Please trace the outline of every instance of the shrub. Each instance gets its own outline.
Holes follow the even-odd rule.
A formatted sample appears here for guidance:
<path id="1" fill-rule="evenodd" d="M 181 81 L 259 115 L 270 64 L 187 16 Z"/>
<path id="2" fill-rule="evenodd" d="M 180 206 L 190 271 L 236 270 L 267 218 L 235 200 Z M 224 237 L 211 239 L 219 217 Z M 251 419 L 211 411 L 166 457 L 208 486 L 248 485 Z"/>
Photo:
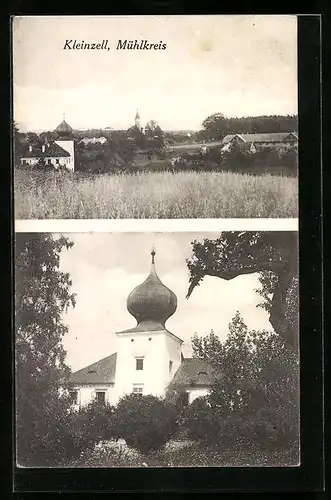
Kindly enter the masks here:
<path id="1" fill-rule="evenodd" d="M 115 412 L 115 425 L 114 434 L 124 439 L 128 445 L 143 453 L 147 453 L 151 451 L 160 449 L 166 444 L 173 435 L 177 427 L 176 422 L 177 416 L 177 412 L 174 406 L 160 399 L 150 395 L 142 396 L 131 394 L 123 397 L 119 402 Z"/>
<path id="2" fill-rule="evenodd" d="M 101 404 L 97 402 L 92 402 L 75 413 L 72 417 L 72 427 L 75 438 L 77 442 L 85 442 L 88 447 L 94 446 L 98 442 L 112 439 L 114 437 L 114 407 L 108 404 Z"/>
<path id="3" fill-rule="evenodd" d="M 202 442 L 206 444 L 215 442 L 219 433 L 220 424 L 220 420 L 218 415 L 214 408 L 211 407 L 207 396 L 197 398 L 188 406 L 184 408 L 180 420 L 180 425 L 188 439 Z"/>

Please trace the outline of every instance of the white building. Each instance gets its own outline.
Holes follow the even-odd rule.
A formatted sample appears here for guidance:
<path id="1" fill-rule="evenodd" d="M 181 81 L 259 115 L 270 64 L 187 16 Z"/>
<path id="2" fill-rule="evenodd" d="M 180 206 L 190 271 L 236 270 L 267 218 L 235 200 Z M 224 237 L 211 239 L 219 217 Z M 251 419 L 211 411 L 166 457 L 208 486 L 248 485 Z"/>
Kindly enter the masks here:
<path id="1" fill-rule="evenodd" d="M 73 373 L 70 378 L 71 392 L 78 406 L 83 406 L 96 399 L 100 402 L 115 404 L 125 395 L 131 393 L 164 397 L 168 389 L 175 391 L 181 398 L 183 404 L 189 404 L 196 398 L 207 394 L 209 386 L 214 377 L 212 367 L 204 362 L 190 358 L 184 359 L 181 348 L 183 341 L 176 335 L 168 330 L 165 325 L 167 319 L 173 315 L 177 308 L 177 296 L 161 282 L 156 272 L 154 260 L 155 253 L 153 250 L 152 255 L 151 271 L 145 281 L 134 289 L 127 298 L 127 309 L 135 318 L 138 324 L 133 328 L 116 333 L 118 340 L 118 351 L 92 364 Z"/>
<path id="2" fill-rule="evenodd" d="M 87 137 L 85 137 L 79 142 L 86 144 L 84 145 L 91 144 L 100 144 L 102 145 L 106 143 L 107 142 L 107 138 L 103 136 L 99 137 L 95 137 L 91 138 Z"/>
<path id="3" fill-rule="evenodd" d="M 71 136 L 72 132 L 72 128 L 68 125 L 64 119 L 55 130 L 58 137 L 55 141 L 36 146 L 29 145 L 28 151 L 20 158 L 21 165 L 28 165 L 33 166 L 38 164 L 42 160 L 48 165 L 52 165 L 56 170 L 60 167 L 64 167 L 73 172 L 75 169 L 75 143 Z"/>

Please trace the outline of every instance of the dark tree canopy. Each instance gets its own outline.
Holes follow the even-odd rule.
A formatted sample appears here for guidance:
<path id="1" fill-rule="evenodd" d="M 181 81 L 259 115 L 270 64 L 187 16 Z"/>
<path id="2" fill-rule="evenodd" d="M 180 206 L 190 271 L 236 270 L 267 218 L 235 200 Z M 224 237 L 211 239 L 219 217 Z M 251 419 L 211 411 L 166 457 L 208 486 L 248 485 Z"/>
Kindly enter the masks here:
<path id="1" fill-rule="evenodd" d="M 60 397 L 60 389 L 69 373 L 65 360 L 66 353 L 62 345 L 62 339 L 67 330 L 62 320 L 62 314 L 69 307 L 75 305 L 75 297 L 70 291 L 71 284 L 70 275 L 59 270 L 60 252 L 65 248 L 70 249 L 72 243 L 65 237 L 54 238 L 50 235 L 39 233 L 35 234 L 17 233 L 15 240 L 15 338 L 17 433 L 17 450 L 19 463 L 36 465 L 40 459 L 44 466 L 50 458 L 58 455 L 64 456 L 66 435 L 63 420 L 69 407 L 66 399 Z"/>
<path id="2" fill-rule="evenodd" d="M 299 361 L 297 353 L 276 333 L 261 331 L 249 330 L 238 311 L 229 325 L 229 331 L 226 340 L 222 342 L 213 332 L 203 337 L 195 335 L 192 340 L 193 356 L 207 362 L 213 366 L 217 375 L 211 386 L 209 395 L 205 398 L 206 406 L 201 400 L 202 414 L 197 414 L 197 408 L 188 409 L 187 421 L 191 436 L 214 443 L 230 440 L 232 446 L 237 440 L 240 445 L 251 445 L 255 442 L 263 446 L 269 446 L 272 440 L 276 440 L 282 447 L 298 447 L 299 433 Z"/>
<path id="3" fill-rule="evenodd" d="M 235 117 L 227 118 L 221 113 L 214 113 L 206 118 L 202 124 L 203 129 L 199 132 L 200 138 L 220 140 L 227 134 L 260 133 L 290 132 L 296 130 L 297 130 L 297 116 L 291 115 L 282 116 L 284 115 L 259 116 L 247 117 Z"/>
<path id="4" fill-rule="evenodd" d="M 192 244 L 192 257 L 187 261 L 190 277 L 187 298 L 191 295 L 195 287 L 199 285 L 205 276 L 215 276 L 226 280 L 230 280 L 240 275 L 256 273 L 273 273 L 273 279 L 269 274 L 268 291 L 268 301 L 265 307 L 269 314 L 269 320 L 276 333 L 280 335 L 293 349 L 298 350 L 298 330 L 294 325 L 293 320 L 289 321 L 288 309 L 292 307 L 292 315 L 298 315 L 297 302 L 288 299 L 292 289 L 292 297 L 298 273 L 298 237 L 296 232 L 244 232 L 224 232 L 216 240 L 204 239 L 202 243 L 195 240 Z M 262 297 L 266 293 L 262 283 Z M 261 279 L 266 279 L 264 274 Z"/>

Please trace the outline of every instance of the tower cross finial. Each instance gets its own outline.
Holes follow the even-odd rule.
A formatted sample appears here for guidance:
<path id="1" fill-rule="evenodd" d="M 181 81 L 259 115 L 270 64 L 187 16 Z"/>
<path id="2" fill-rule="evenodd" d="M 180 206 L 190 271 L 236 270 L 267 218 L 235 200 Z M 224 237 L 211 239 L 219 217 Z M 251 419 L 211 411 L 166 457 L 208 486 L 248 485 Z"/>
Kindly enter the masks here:
<path id="1" fill-rule="evenodd" d="M 155 260 L 154 258 L 156 253 L 154 247 L 155 246 L 153 246 L 151 254 L 152 258 L 152 264 L 155 264 Z"/>

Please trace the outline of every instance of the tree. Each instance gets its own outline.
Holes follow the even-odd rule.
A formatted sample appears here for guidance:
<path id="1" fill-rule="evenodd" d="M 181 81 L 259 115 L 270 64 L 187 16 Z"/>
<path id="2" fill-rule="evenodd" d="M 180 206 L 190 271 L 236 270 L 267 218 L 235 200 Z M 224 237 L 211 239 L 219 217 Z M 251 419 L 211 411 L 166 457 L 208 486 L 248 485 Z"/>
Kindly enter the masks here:
<path id="1" fill-rule="evenodd" d="M 130 446 L 145 454 L 151 451 L 160 449 L 166 444 L 175 432 L 177 412 L 175 407 L 169 403 L 151 395 L 142 396 L 134 394 L 130 394 L 122 398 L 119 402 L 115 411 L 115 416 L 114 433 L 125 440 L 128 446 Z"/>
<path id="2" fill-rule="evenodd" d="M 244 445 L 256 444 L 261 447 L 268 446 L 271 442 L 289 448 L 298 444 L 299 434 L 299 361 L 297 355 L 279 335 L 268 332 L 249 331 L 238 311 L 229 325 L 229 333 L 225 342 L 215 342 L 215 337 L 213 333 L 204 338 L 195 336 L 192 341 L 193 355 L 212 364 L 218 374 L 210 389 L 210 394 L 199 403 L 203 411 L 201 415 L 192 415 L 190 411 L 183 416 L 190 435 L 194 434 L 205 442 L 213 442 Z M 211 356 L 211 348 L 215 349 Z"/>
<path id="3" fill-rule="evenodd" d="M 15 165 L 19 164 L 19 160 L 22 155 L 23 155 L 25 143 L 24 145 L 24 139 L 25 135 L 20 132 L 16 123 L 17 122 L 13 122 L 12 127 L 13 148 L 14 158 Z"/>
<path id="4" fill-rule="evenodd" d="M 192 257 L 186 260 L 190 276 L 187 297 L 188 299 L 197 285 L 198 286 L 206 275 L 218 277 L 229 281 L 239 275 L 266 272 L 272 272 L 275 276 L 274 281 L 270 283 L 272 296 L 268 307 L 269 319 L 274 331 L 278 334 L 297 352 L 299 336 L 297 331 L 288 319 L 288 303 L 295 304 L 288 301 L 288 295 L 293 283 L 297 279 L 298 267 L 298 238 L 296 232 L 244 232 L 223 232 L 219 238 L 213 240 L 206 238 L 202 242 L 192 241 Z"/>
<path id="5" fill-rule="evenodd" d="M 220 140 L 224 138 L 229 132 L 229 125 L 227 120 L 222 113 L 214 113 L 206 118 L 203 122 L 202 126 L 204 130 L 204 136 L 208 139 L 216 139 Z"/>
<path id="6" fill-rule="evenodd" d="M 203 130 L 199 131 L 197 136 L 201 139 L 214 140 L 219 140 L 228 134 L 242 134 L 261 133 L 290 132 L 297 129 L 297 116 L 289 115 L 285 116 L 281 115 L 246 117 L 234 117 L 228 118 L 224 117 L 222 113 L 214 113 L 206 118 L 202 124 Z"/>
<path id="7" fill-rule="evenodd" d="M 75 304 L 75 296 L 70 292 L 71 282 L 69 274 L 59 270 L 60 252 L 64 249 L 70 249 L 73 243 L 63 236 L 56 239 L 47 234 L 17 233 L 15 241 L 15 352 L 16 376 L 16 426 L 17 460 L 20 465 L 46 465 L 67 456 L 69 435 L 68 420 L 71 406 L 68 397 L 60 392 L 69 374 L 69 369 L 65 362 L 65 351 L 62 345 L 62 339 L 67 330 L 62 321 L 62 313 Z"/>
<path id="8" fill-rule="evenodd" d="M 134 145 L 135 147 L 143 150 L 146 144 L 146 139 L 144 134 L 142 130 L 141 130 L 136 126 L 132 126 L 127 130 L 126 134 L 126 138 L 129 142 L 131 141 Z"/>
<path id="9" fill-rule="evenodd" d="M 164 134 L 161 128 L 157 123 L 156 121 L 152 120 L 146 124 L 145 131 L 147 141 L 149 142 L 152 148 L 158 149 L 162 149 L 164 146 Z"/>

